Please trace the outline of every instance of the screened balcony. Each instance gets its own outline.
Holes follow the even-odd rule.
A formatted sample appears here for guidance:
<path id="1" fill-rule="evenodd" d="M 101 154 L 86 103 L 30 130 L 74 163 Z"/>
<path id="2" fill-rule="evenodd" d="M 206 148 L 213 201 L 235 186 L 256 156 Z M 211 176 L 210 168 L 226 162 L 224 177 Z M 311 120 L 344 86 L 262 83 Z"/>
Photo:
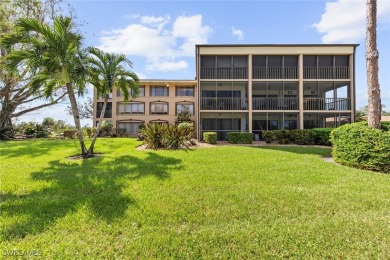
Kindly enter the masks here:
<path id="1" fill-rule="evenodd" d="M 218 56 L 212 55 L 202 55 L 200 63 L 200 79 L 248 79 L 248 71 L 247 56 L 236 56 L 216 55 Z"/>
<path id="2" fill-rule="evenodd" d="M 346 79 L 350 78 L 349 68 L 348 66 L 328 67 L 327 67 L 326 67 L 305 66 L 304 68 L 303 66 L 303 75 L 304 79 Z"/>
<path id="3" fill-rule="evenodd" d="M 348 98 L 304 98 L 304 110 L 350 110 L 351 108 L 350 99 Z"/>
<path id="4" fill-rule="evenodd" d="M 292 66 L 288 67 L 253 67 L 253 79 L 297 79 L 298 77 L 298 67 Z"/>
<path id="5" fill-rule="evenodd" d="M 203 138 L 203 132 L 217 132 L 217 140 L 227 140 L 227 133 L 232 132 L 248 132 L 248 114 L 240 112 L 235 113 L 235 112 L 216 113 L 212 112 L 210 113 L 201 113 L 200 118 L 200 126 L 201 138 Z"/>
<path id="6" fill-rule="evenodd" d="M 304 55 L 303 58 L 303 78 L 306 79 L 350 79 L 350 72 L 349 55 Z"/>
<path id="7" fill-rule="evenodd" d="M 298 110 L 298 98 L 277 98 L 262 97 L 258 98 L 253 98 L 252 101 L 252 109 L 255 110 Z"/>
<path id="8" fill-rule="evenodd" d="M 232 68 L 226 67 L 227 68 L 209 67 L 202 67 L 200 76 L 201 76 L 201 79 L 246 79 L 248 78 L 247 71 L 247 67 L 236 67 Z"/>
<path id="9" fill-rule="evenodd" d="M 227 97 L 229 98 L 221 97 L 202 97 L 201 100 L 201 110 L 247 110 L 248 108 L 248 100 L 247 98 Z"/>
<path id="10" fill-rule="evenodd" d="M 255 79 L 298 79 L 298 55 L 254 55 L 252 58 L 252 78 Z"/>
<path id="11" fill-rule="evenodd" d="M 304 82 L 303 88 L 304 92 L 303 107 L 304 110 L 317 110 L 321 111 L 334 110 L 351 110 L 351 101 L 350 82 L 324 81 L 322 82 Z"/>

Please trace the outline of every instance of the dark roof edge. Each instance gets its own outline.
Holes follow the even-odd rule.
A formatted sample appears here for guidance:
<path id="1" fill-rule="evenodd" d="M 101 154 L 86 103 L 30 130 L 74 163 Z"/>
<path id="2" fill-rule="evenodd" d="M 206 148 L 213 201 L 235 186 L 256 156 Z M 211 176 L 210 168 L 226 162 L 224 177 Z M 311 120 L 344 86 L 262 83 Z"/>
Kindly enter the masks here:
<path id="1" fill-rule="evenodd" d="M 197 44 L 194 46 L 199 47 L 298 47 L 303 46 L 301 47 L 320 46 L 353 46 L 357 47 L 361 44 Z"/>

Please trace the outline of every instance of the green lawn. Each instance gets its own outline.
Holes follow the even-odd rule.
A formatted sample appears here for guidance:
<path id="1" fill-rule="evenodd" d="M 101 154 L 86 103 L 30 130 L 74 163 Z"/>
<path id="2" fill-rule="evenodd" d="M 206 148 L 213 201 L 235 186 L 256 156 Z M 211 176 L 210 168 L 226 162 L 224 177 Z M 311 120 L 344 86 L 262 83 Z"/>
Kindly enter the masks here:
<path id="1" fill-rule="evenodd" d="M 155 258 L 242 258 L 366 258 L 385 259 L 390 257 L 390 175 L 375 173 L 324 162 L 321 156 L 330 154 L 330 149 L 307 147 L 257 147 L 225 146 L 184 151 L 139 151 L 134 149 L 139 142 L 129 139 L 98 139 L 96 150 L 105 156 L 84 160 L 69 160 L 65 158 L 78 153 L 78 141 L 40 140 L 0 142 L 1 198 L 1 254 L 16 252 L 20 254 L 28 253 L 56 259 L 96 258 L 142 259 Z"/>

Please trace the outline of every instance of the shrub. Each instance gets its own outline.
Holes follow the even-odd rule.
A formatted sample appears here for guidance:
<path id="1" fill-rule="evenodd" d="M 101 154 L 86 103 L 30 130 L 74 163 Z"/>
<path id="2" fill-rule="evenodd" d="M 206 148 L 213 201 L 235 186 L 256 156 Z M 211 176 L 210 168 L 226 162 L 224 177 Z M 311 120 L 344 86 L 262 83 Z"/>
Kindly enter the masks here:
<path id="1" fill-rule="evenodd" d="M 13 139 L 15 132 L 13 128 L 11 127 L 5 127 L 0 129 L 0 139 L 3 140 L 8 140 Z"/>
<path id="2" fill-rule="evenodd" d="M 314 131 L 307 129 L 306 130 L 298 129 L 296 130 L 292 130 L 292 137 L 293 143 L 301 145 L 310 145 L 315 144 L 315 137 L 316 139 L 315 133 Z"/>
<path id="3" fill-rule="evenodd" d="M 315 135 L 315 144 L 322 145 L 331 145 L 330 138 L 330 134 L 334 128 L 315 128 L 310 130 L 313 131 Z"/>
<path id="4" fill-rule="evenodd" d="M 386 132 L 390 132 L 390 122 L 381 122 L 381 129 Z"/>
<path id="5" fill-rule="evenodd" d="M 331 133 L 331 141 L 333 145 L 333 149 L 332 153 L 335 161 L 348 166 L 370 170 L 379 171 L 389 173 L 390 171 L 390 132 L 386 132 L 376 129 L 367 126 L 367 122 L 359 122 L 361 123 L 348 124 L 335 129 Z"/>
<path id="6" fill-rule="evenodd" d="M 49 137 L 49 130 L 44 126 L 40 124 L 36 124 L 35 127 L 35 132 L 34 137 L 39 138 L 45 138 Z"/>
<path id="7" fill-rule="evenodd" d="M 162 137 L 163 146 L 169 149 L 178 149 L 182 147 L 188 147 L 187 142 L 191 141 L 191 133 L 188 135 L 186 127 L 181 127 L 173 125 L 167 125 L 164 130 L 163 139 Z"/>
<path id="8" fill-rule="evenodd" d="M 87 126 L 83 128 L 83 134 L 84 132 L 86 136 L 90 138 L 92 138 L 93 134 L 93 132 L 92 127 L 87 127 Z"/>
<path id="9" fill-rule="evenodd" d="M 76 136 L 77 131 L 76 130 L 72 130 L 66 129 L 68 130 L 64 130 L 64 137 L 67 138 L 74 139 Z"/>
<path id="10" fill-rule="evenodd" d="M 228 133 L 227 134 L 227 138 L 229 142 L 229 143 L 238 144 L 249 144 L 253 142 L 253 135 L 252 133 L 244 132 L 230 132 Z"/>
<path id="11" fill-rule="evenodd" d="M 142 128 L 141 133 L 142 133 L 144 137 L 144 141 L 147 145 L 148 149 L 149 148 L 155 149 L 163 147 L 163 136 L 166 125 L 164 125 L 156 123 L 150 123 L 152 124 L 147 124 Z"/>
<path id="12" fill-rule="evenodd" d="M 262 131 L 262 136 L 263 140 L 267 141 L 265 142 L 267 143 L 271 143 L 276 140 L 277 140 L 277 130 L 270 130 L 268 131 Z"/>
<path id="13" fill-rule="evenodd" d="M 211 144 L 216 144 L 217 140 L 217 133 L 215 132 L 204 132 L 203 135 L 203 140 L 208 143 Z"/>
<path id="14" fill-rule="evenodd" d="M 192 122 L 180 122 L 177 127 L 181 130 L 183 135 L 188 136 L 186 137 L 190 139 L 193 138 L 195 135 L 195 130 L 194 126 Z"/>
<path id="15" fill-rule="evenodd" d="M 300 130 L 296 129 L 298 130 L 277 130 L 263 131 L 262 134 L 263 139 L 268 143 L 276 142 L 280 144 L 286 144 L 291 143 L 298 144 L 302 145 L 315 144 L 315 132 L 311 130 Z"/>

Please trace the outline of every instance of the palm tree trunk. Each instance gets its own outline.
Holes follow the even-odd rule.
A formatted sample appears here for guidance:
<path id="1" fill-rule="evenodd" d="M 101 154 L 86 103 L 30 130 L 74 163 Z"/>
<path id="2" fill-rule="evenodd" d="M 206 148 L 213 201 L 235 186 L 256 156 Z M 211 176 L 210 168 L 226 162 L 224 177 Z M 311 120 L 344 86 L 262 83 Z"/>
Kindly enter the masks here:
<path id="1" fill-rule="evenodd" d="M 377 50 L 376 34 L 377 0 L 367 0 L 367 7 L 366 44 L 366 61 L 367 77 L 368 99 L 368 126 L 370 126 L 378 129 L 380 128 L 381 112 L 381 103 L 380 90 L 378 78 L 378 60 L 379 54 Z"/>
<path id="2" fill-rule="evenodd" d="M 87 151 L 84 140 L 80 122 L 79 112 L 73 88 L 72 87 L 71 83 L 66 83 L 66 87 L 70 102 L 73 116 L 75 124 L 77 130 L 77 134 L 79 141 L 81 149 L 81 154 L 85 159 L 87 156 Z"/>
<path id="3" fill-rule="evenodd" d="M 109 97 L 108 93 L 107 95 L 106 93 L 102 109 L 100 115 L 97 127 L 97 129 L 93 136 L 92 142 L 87 152 L 88 154 L 88 156 L 93 157 L 94 153 L 94 147 L 96 140 L 101 128 L 101 124 L 103 120 L 107 105 Z"/>

